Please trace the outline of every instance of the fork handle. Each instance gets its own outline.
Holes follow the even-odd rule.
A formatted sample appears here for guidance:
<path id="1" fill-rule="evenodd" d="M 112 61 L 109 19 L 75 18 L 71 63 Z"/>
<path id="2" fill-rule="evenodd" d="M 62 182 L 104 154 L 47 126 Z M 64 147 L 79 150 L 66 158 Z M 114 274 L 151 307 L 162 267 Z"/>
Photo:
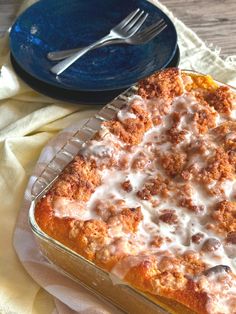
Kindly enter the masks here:
<path id="1" fill-rule="evenodd" d="M 108 41 L 110 41 L 114 40 L 114 36 L 112 36 L 109 32 L 109 34 L 99 40 L 84 48 L 77 52 L 71 56 L 60 62 L 51 68 L 50 71 L 54 74 L 59 75 L 63 72 L 69 67 L 76 61 L 85 54 L 92 49 L 93 49 Z"/>
<path id="2" fill-rule="evenodd" d="M 57 61 L 62 60 L 68 57 L 77 52 L 81 52 L 80 51 L 85 48 L 83 47 L 78 47 L 80 48 L 76 48 L 67 50 L 54 51 L 50 52 L 47 54 L 47 58 L 52 61 Z M 115 44 L 119 44 L 124 42 L 124 40 L 122 39 L 112 39 L 114 40 L 104 42 L 97 46 L 91 49 L 94 49 L 106 46 L 106 45 Z"/>

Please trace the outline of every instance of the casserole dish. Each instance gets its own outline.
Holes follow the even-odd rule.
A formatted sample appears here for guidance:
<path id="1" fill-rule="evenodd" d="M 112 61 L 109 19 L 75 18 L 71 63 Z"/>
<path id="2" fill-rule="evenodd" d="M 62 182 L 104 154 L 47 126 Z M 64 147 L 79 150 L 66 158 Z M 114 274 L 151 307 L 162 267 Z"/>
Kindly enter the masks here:
<path id="1" fill-rule="evenodd" d="M 79 132 L 75 134 L 58 153 L 35 183 L 32 191 L 33 199 L 29 215 L 30 223 L 44 255 L 63 271 L 107 299 L 126 312 L 137 313 L 219 313 L 231 314 L 235 309 L 235 279 L 234 258 L 235 212 L 233 195 L 234 173 L 234 107 L 235 95 L 233 90 L 214 81 L 208 76 L 176 69 L 168 69 L 155 74 L 119 96 L 85 124 Z M 114 186 L 119 182 L 119 197 L 114 197 Z M 148 151 L 152 158 L 145 158 Z M 100 180 L 100 173 L 105 176 Z"/>

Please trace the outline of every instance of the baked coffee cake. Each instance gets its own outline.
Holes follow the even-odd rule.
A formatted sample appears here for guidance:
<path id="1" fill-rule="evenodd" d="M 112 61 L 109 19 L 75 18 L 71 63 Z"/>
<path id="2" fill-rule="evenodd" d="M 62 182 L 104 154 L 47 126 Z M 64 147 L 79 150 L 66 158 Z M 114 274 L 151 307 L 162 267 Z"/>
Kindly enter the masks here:
<path id="1" fill-rule="evenodd" d="M 157 73 L 139 82 L 137 93 L 120 110 L 114 120 L 103 122 L 99 132 L 83 146 L 82 150 L 64 170 L 45 196 L 37 203 L 35 214 L 37 223 L 44 232 L 102 268 L 117 276 L 137 289 L 145 293 L 167 297 L 185 305 L 195 313 L 228 314 L 236 314 L 236 93 L 228 87 L 219 85 L 209 76 L 188 73 L 175 68 L 171 68 Z"/>

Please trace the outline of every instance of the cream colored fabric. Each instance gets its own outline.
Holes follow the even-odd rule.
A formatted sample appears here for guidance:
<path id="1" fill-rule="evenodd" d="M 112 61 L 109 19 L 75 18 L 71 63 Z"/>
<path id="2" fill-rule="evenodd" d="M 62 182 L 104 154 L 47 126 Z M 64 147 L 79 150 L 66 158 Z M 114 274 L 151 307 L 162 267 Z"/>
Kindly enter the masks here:
<path id="1" fill-rule="evenodd" d="M 7 37 L 0 41 L 0 63 L 1 67 L 0 84 L 0 218 L 0 313 L 7 314 L 22 314 L 31 313 L 35 314 L 62 313 L 75 313 L 63 305 L 58 299 L 54 299 L 49 293 L 44 291 L 27 273 L 19 261 L 13 247 L 13 234 L 18 215 L 23 204 L 24 192 L 42 148 L 61 130 L 73 123 L 93 115 L 90 107 L 74 105 L 64 102 L 59 102 L 34 92 L 16 76 L 9 62 L 8 42 Z M 163 5 L 156 1 L 154 3 L 167 13 L 175 23 L 179 37 L 179 43 L 181 54 L 181 68 L 193 69 L 205 73 L 210 73 L 214 78 L 236 86 L 236 74 L 235 55 L 226 62 L 222 60 L 217 54 L 213 52 L 189 29 L 180 21 L 175 18 Z M 17 237 L 18 241 L 22 241 L 22 249 L 26 239 Z M 34 1 L 24 2 L 25 8 Z M 93 312 L 84 310 L 80 313 L 91 313 Z"/>
<path id="2" fill-rule="evenodd" d="M 53 268 L 49 262 L 39 253 L 39 249 L 36 243 L 31 230 L 27 222 L 28 218 L 28 214 L 32 199 L 32 186 L 36 179 L 42 172 L 50 161 L 55 155 L 58 150 L 65 144 L 67 140 L 71 138 L 76 131 L 78 131 L 86 120 L 81 120 L 82 113 L 72 125 L 61 132 L 55 137 L 50 140 L 42 152 L 35 168 L 31 175 L 25 194 L 24 202 L 17 220 L 13 241 L 15 249 L 23 266 L 37 283 L 57 299 L 56 304 L 57 312 L 64 314 L 66 309 L 66 313 L 95 314 L 106 314 L 110 313 L 119 314 L 120 312 L 108 304 L 105 304 L 78 284 L 76 284 L 70 279 Z M 90 116 L 95 113 L 87 110 L 86 113 Z M 37 194 L 39 191 L 37 188 Z"/>

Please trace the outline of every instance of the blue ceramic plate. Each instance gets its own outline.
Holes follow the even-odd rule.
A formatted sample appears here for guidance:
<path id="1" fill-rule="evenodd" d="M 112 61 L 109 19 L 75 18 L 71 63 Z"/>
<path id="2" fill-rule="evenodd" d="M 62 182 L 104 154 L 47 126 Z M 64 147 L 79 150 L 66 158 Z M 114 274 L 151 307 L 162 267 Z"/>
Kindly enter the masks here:
<path id="1" fill-rule="evenodd" d="M 174 25 L 162 11 L 145 0 L 41 0 L 27 9 L 16 21 L 11 30 L 10 39 L 10 47 L 14 58 L 19 65 L 23 69 L 33 77 L 41 81 L 57 87 L 71 90 L 94 91 L 114 90 L 129 87 L 140 79 L 162 68 L 166 67 L 175 54 L 177 43 L 177 35 Z M 116 25 L 130 13 L 138 7 L 149 13 L 149 17 L 143 26 L 144 27 L 164 18 L 168 26 L 160 35 L 150 42 L 144 45 L 133 46 L 129 45 L 112 45 L 100 48 L 90 52 L 84 56 L 58 77 L 49 71 L 54 63 L 46 59 L 47 52 L 73 48 L 87 45 L 102 37 L 108 33 L 110 29 Z"/>
<path id="2" fill-rule="evenodd" d="M 70 90 L 59 87 L 54 86 L 46 83 L 33 77 L 21 68 L 12 55 L 11 56 L 11 60 L 13 67 L 15 71 L 19 76 L 22 79 L 31 87 L 37 91 L 50 97 L 64 101 L 86 105 L 103 105 L 111 101 L 120 94 L 127 89 L 121 89 L 102 91 L 96 92 L 98 91 L 88 91 Z M 173 58 L 167 66 L 168 67 L 177 67 L 179 63 L 180 57 L 180 52 L 178 46 L 176 52 Z"/>

